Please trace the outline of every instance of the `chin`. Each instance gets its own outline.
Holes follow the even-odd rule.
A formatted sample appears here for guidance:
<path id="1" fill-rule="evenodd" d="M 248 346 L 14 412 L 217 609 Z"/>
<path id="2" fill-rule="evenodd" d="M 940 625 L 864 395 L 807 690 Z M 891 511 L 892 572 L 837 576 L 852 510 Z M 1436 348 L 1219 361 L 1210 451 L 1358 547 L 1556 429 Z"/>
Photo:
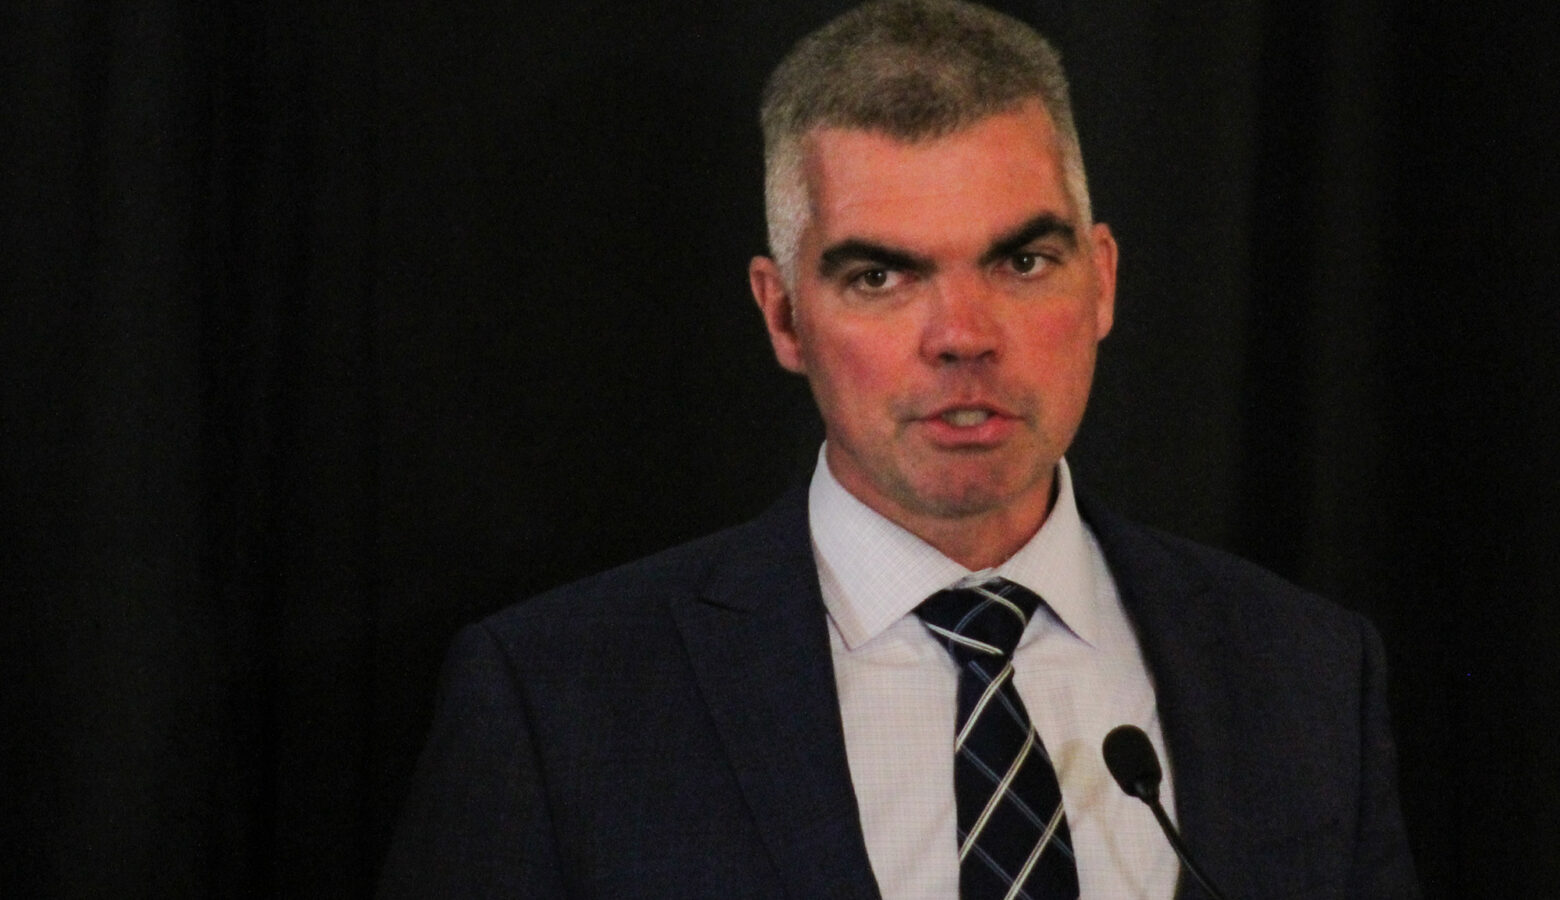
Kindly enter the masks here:
<path id="1" fill-rule="evenodd" d="M 915 483 L 905 483 L 899 499 L 907 506 L 928 515 L 952 519 L 969 518 L 1021 507 L 1031 492 L 1043 490 L 1053 466 L 1040 468 L 1034 471 L 992 471 L 986 468 L 976 472 L 944 471 L 935 476 L 922 477 Z"/>
<path id="2" fill-rule="evenodd" d="M 934 485 L 928 485 L 919 490 L 912 487 L 902 499 L 906 501 L 905 505 L 922 513 L 940 518 L 968 518 L 982 515 L 1001 509 L 1012 500 L 1012 492 L 995 489 L 989 482 L 980 481 L 961 485 L 944 482 Z"/>

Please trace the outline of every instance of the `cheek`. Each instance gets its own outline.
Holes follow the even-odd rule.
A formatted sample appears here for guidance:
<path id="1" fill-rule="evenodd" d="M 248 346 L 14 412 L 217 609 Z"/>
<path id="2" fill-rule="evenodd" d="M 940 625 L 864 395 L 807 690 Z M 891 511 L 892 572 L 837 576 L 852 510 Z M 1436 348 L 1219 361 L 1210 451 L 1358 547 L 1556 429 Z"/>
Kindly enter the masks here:
<path id="1" fill-rule="evenodd" d="M 835 409 L 882 407 L 884 399 L 905 383 L 905 367 L 899 360 L 896 342 L 885 338 L 880 329 L 836 326 L 827 329 L 807 328 L 803 344 L 808 376 L 821 401 Z"/>
<path id="2" fill-rule="evenodd" d="M 1095 309 L 1091 306 L 1074 305 L 1067 308 L 1058 307 L 1045 310 L 1030 318 L 1025 327 L 1025 354 L 1030 361 L 1029 367 L 1055 388 L 1069 388 L 1086 392 L 1091 381 L 1098 339 Z"/>
<path id="3" fill-rule="evenodd" d="M 1097 340 L 1095 336 L 1097 327 L 1096 311 L 1093 306 L 1077 302 L 1070 302 L 1065 304 L 1046 305 L 1035 312 L 1026 324 L 1025 331 L 1029 341 L 1037 350 L 1056 357 L 1072 357 L 1084 351 L 1091 353 Z"/>

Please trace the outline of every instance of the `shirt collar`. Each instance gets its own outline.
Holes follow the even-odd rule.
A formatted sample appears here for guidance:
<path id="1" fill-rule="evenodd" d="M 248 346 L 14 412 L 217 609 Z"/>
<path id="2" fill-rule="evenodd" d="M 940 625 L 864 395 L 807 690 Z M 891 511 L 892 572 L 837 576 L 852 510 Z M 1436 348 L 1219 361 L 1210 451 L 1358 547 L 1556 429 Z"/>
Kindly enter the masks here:
<path id="1" fill-rule="evenodd" d="M 857 499 L 835 479 L 821 450 L 808 495 L 810 528 L 826 607 L 848 649 L 852 650 L 871 640 L 909 613 L 927 596 L 972 575 L 1002 577 L 1032 589 L 1071 632 L 1093 646 L 1098 632 L 1094 574 L 1086 531 L 1077 510 L 1067 461 L 1058 462 L 1056 500 L 1043 526 L 1018 552 L 994 569 L 973 573 Z"/>

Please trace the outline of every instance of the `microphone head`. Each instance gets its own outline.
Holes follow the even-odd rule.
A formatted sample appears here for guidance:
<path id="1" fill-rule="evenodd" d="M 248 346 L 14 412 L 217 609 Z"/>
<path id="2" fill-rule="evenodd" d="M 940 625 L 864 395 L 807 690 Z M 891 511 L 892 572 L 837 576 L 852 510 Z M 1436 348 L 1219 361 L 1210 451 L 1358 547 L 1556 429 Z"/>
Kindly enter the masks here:
<path id="1" fill-rule="evenodd" d="M 1148 803 L 1157 803 L 1159 785 L 1162 778 L 1162 770 L 1156 753 L 1147 735 L 1136 726 L 1128 724 L 1116 727 L 1104 738 L 1102 750 L 1107 767 L 1124 792 Z"/>

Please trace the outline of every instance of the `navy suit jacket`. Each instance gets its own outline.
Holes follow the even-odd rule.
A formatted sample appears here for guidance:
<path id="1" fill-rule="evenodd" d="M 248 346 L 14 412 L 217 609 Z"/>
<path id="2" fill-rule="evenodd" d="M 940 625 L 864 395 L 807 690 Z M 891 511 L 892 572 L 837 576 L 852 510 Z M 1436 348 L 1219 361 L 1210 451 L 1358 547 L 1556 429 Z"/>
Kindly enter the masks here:
<path id="1" fill-rule="evenodd" d="M 804 490 L 797 490 L 755 521 L 527 601 L 462 632 L 449 656 L 434 724 L 380 884 L 384 897 L 876 898 L 878 894 L 863 840 L 847 763 L 824 612 L 810 543 Z M 1130 524 L 1080 496 L 1081 511 L 1102 545 L 1154 680 L 1181 826 L 1197 860 L 1231 899 L 1417 897 L 1397 798 L 1380 641 L 1367 622 L 1233 557 Z M 1202 897 L 1189 877 L 1183 877 L 1179 897 Z"/>

